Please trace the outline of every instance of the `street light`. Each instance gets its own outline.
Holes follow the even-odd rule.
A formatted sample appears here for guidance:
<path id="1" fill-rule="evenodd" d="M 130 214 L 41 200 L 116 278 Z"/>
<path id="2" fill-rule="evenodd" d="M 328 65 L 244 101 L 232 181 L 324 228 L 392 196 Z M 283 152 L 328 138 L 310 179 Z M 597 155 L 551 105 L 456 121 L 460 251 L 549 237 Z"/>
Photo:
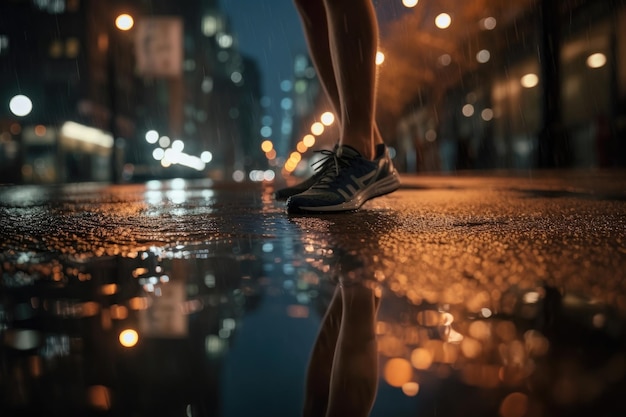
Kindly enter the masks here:
<path id="1" fill-rule="evenodd" d="M 134 18 L 125 12 L 116 16 L 114 22 L 114 27 L 107 25 L 107 31 L 109 36 L 109 40 L 107 54 L 107 73 L 109 89 L 109 104 L 110 108 L 109 129 L 113 139 L 113 145 L 110 158 L 111 180 L 114 183 L 119 182 L 118 139 L 118 132 L 116 120 L 118 112 L 117 101 L 117 50 L 116 34 L 117 30 L 126 32 L 133 28 L 134 24 Z"/>

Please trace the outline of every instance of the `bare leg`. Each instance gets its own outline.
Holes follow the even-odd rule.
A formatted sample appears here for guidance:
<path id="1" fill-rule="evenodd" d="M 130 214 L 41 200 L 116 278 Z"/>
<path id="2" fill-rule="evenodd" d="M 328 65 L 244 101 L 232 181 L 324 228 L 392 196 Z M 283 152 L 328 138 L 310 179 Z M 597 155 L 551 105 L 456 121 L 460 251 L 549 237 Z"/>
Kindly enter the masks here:
<path id="1" fill-rule="evenodd" d="M 300 14 L 310 55 L 323 88 L 337 117 L 341 133 L 340 143 L 353 146 L 366 157 L 373 158 L 373 144 L 384 143 L 374 119 L 374 101 L 376 74 L 375 57 L 378 32 L 376 19 L 370 0 L 363 0 L 358 2 L 364 10 L 360 11 L 353 9 L 353 0 L 347 1 L 348 5 L 342 9 L 347 21 L 343 23 L 343 17 L 339 18 L 347 33 L 340 34 L 342 40 L 338 43 L 363 44 L 363 54 L 357 52 L 358 58 L 351 56 L 341 58 L 341 63 L 335 61 L 331 49 L 331 38 L 337 43 L 335 26 L 337 17 L 332 20 L 333 27 L 329 29 L 329 16 L 325 4 L 329 1 L 317 0 L 295 0 L 296 8 Z M 353 122 L 348 128 L 344 122 L 350 113 L 347 108 L 351 102 L 357 102 L 365 108 L 372 107 L 366 112 L 365 121 L 365 128 L 355 127 Z M 356 77 L 353 85 L 339 85 L 336 76 L 337 72 L 342 72 L 349 78 Z M 353 136 L 350 129 L 372 131 L 367 139 L 354 140 L 360 136 Z M 357 110 L 353 116 L 353 120 L 359 120 L 361 110 Z M 363 32 L 363 41 L 353 38 Z M 347 103 L 342 103 L 341 97 L 347 96 Z M 345 49 L 350 50 L 354 45 L 346 45 Z M 364 66 L 368 67 L 363 74 L 360 73 Z M 366 103 L 362 103 L 362 96 L 366 96 Z M 350 63 L 350 68 L 345 68 L 346 63 Z M 361 21 L 361 16 L 365 16 L 365 20 Z M 338 50 L 336 54 L 344 53 Z M 340 95 L 340 90 L 346 90 Z"/>
<path id="2" fill-rule="evenodd" d="M 341 127 L 340 142 L 355 148 L 366 158 L 373 159 L 375 150 L 373 137 L 374 131 L 376 79 L 376 67 L 375 60 L 378 38 L 378 27 L 375 13 L 371 0 L 323 0 L 326 6 L 329 29 L 329 43 L 335 77 L 340 100 Z"/>
<path id="3" fill-rule="evenodd" d="M 375 329 L 376 317 L 379 301 L 372 289 L 360 284 L 352 284 L 342 288 L 343 311 L 340 331 L 334 359 L 330 384 L 330 392 L 326 417 L 350 416 L 355 417 L 368 417 L 376 396 L 378 376 L 378 356 Z"/>
<path id="4" fill-rule="evenodd" d="M 334 358 L 342 317 L 342 296 L 338 285 L 325 315 L 309 361 L 305 386 L 305 396 L 303 412 L 303 417 L 321 417 L 325 416 L 328 402 L 331 376 Z"/>
<path id="5" fill-rule="evenodd" d="M 338 122 L 341 123 L 339 111 L 341 107 L 334 72 L 330 51 L 328 25 L 325 6 L 322 0 L 295 0 L 295 4 L 301 18 L 303 28 L 309 51 L 309 55 L 316 70 L 317 75 L 334 111 L 338 116 Z"/>

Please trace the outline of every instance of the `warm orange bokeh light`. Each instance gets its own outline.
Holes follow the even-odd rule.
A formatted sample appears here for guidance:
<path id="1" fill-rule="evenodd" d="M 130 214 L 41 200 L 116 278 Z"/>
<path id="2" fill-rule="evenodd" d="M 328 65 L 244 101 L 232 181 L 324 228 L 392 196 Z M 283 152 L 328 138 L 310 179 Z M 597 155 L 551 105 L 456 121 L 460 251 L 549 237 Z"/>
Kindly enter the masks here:
<path id="1" fill-rule="evenodd" d="M 528 399 L 527 395 L 519 392 L 515 392 L 508 395 L 502 402 L 500 408 L 500 415 L 503 417 L 523 417 L 526 413 L 528 409 Z"/>
<path id="2" fill-rule="evenodd" d="M 408 382 L 402 385 L 402 390 L 405 395 L 412 397 L 417 395 L 419 391 L 419 384 L 416 382 Z"/>
<path id="3" fill-rule="evenodd" d="M 433 354 L 429 350 L 422 348 L 417 348 L 412 351 L 411 357 L 411 361 L 413 365 L 416 369 L 425 370 L 431 366 L 433 362 Z"/>
<path id="4" fill-rule="evenodd" d="M 265 153 L 267 159 L 272 160 L 276 158 L 277 154 L 275 150 L 273 149 Z"/>
<path id="5" fill-rule="evenodd" d="M 109 410 L 111 407 L 111 393 L 109 388 L 105 386 L 101 385 L 95 385 L 87 388 L 87 400 L 90 406 L 96 409 L 103 411 Z"/>
<path id="6" fill-rule="evenodd" d="M 144 297 L 132 297 L 128 302 L 129 308 L 133 310 L 144 310 L 148 308 L 148 299 Z"/>
<path id="7" fill-rule="evenodd" d="M 266 140 L 261 143 L 261 149 L 266 153 L 271 151 L 272 149 L 273 151 L 273 144 L 271 141 L 267 140 Z"/>
<path id="8" fill-rule="evenodd" d="M 298 152 L 292 152 L 290 155 L 290 159 L 294 160 L 295 163 L 300 162 L 302 155 Z"/>
<path id="9" fill-rule="evenodd" d="M 324 126 L 323 124 L 319 122 L 316 122 L 311 125 L 311 133 L 318 136 L 319 135 L 321 135 L 324 131 Z"/>
<path id="10" fill-rule="evenodd" d="M 46 134 L 47 130 L 45 126 L 43 125 L 36 125 L 34 131 L 35 129 L 35 134 L 40 137 L 44 136 Z"/>
<path id="11" fill-rule="evenodd" d="M 311 134 L 307 134 L 309 135 L 305 135 L 302 141 L 305 146 L 309 148 L 313 146 L 314 145 L 316 141 L 315 137 Z"/>
<path id="12" fill-rule="evenodd" d="M 392 358 L 386 364 L 384 370 L 384 377 L 386 382 L 390 385 L 396 387 L 401 387 L 412 380 L 413 374 L 413 370 L 410 362 L 402 358 Z"/>
<path id="13" fill-rule="evenodd" d="M 296 147 L 297 151 L 301 153 L 305 153 L 308 149 L 308 147 L 303 143 L 305 142 L 301 141 L 297 143 Z"/>
<path id="14" fill-rule="evenodd" d="M 113 283 L 110 284 L 105 284 L 101 286 L 100 290 L 101 294 L 106 295 L 112 295 L 118 292 L 118 288 L 117 284 Z"/>

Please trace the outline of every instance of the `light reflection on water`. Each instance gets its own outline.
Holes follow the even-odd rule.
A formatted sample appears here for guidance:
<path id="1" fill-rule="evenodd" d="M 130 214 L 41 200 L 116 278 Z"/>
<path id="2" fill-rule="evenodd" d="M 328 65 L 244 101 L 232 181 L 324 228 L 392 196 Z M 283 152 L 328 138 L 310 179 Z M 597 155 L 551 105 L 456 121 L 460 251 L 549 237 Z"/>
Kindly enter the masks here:
<path id="1" fill-rule="evenodd" d="M 3 293 L 0 306 L 3 369 L 0 381 L 3 402 L 9 411 L 37 410 L 44 405 L 58 411 L 83 409 L 116 413 L 124 406 L 142 413 L 188 406 L 210 415 L 219 415 L 220 405 L 207 400 L 220 397 L 220 363 L 235 341 L 244 315 L 253 313 L 265 297 L 281 294 L 291 297 L 280 314 L 295 319 L 323 316 L 334 284 L 329 275 L 360 281 L 371 266 L 354 254 L 339 254 L 311 230 L 303 245 L 302 257 L 286 263 L 281 240 L 258 242 L 233 242 L 224 246 L 155 248 L 127 257 L 108 257 L 77 261 L 30 259 L 23 255 L 18 264 L 3 263 Z M 438 389 L 454 391 L 461 403 L 468 402 L 487 413 L 497 401 L 501 416 L 547 415 L 551 408 L 595 404 L 624 382 L 626 355 L 619 349 L 620 327 L 615 315 L 604 305 L 571 295 L 561 297 L 551 288 L 531 288 L 504 293 L 496 306 L 485 291 L 475 288 L 471 295 L 455 299 L 446 292 L 424 294 L 421 300 L 412 300 L 385 285 L 380 272 L 369 281 L 384 300 L 374 325 L 378 343 L 380 383 L 429 404 Z M 581 362 L 580 351 L 597 353 L 592 365 Z M 473 404 L 472 392 L 480 392 L 487 403 Z M 455 415 L 455 407 L 438 405 L 445 415 Z M 125 393 L 130 387 L 147 384 L 150 388 L 134 390 L 132 395 Z M 311 349 L 295 340 L 293 349 Z M 149 402 L 144 396 L 162 394 Z M 286 251 L 295 249 L 290 241 Z"/>
<path id="2" fill-rule="evenodd" d="M 617 415 L 625 406 L 619 395 L 626 381 L 623 293 L 607 291 L 624 283 L 590 282 L 589 292 L 568 290 L 567 281 L 526 279 L 520 268 L 537 269 L 535 276 L 550 277 L 550 273 L 522 258 L 507 258 L 507 240 L 495 240 L 478 252 L 470 244 L 457 253 L 440 254 L 447 247 L 427 234 L 415 236 L 411 218 L 383 209 L 359 212 L 351 223 L 340 216 L 287 217 L 275 209 L 265 193 L 259 200 L 261 214 L 231 213 L 246 234 L 210 224 L 220 219 L 202 217 L 202 243 L 156 244 L 166 236 L 177 234 L 176 222 L 185 218 L 187 228 L 177 233 L 193 237 L 196 213 L 209 214 L 232 209 L 206 194 L 190 190 L 180 202 L 164 203 L 166 193 L 156 202 L 139 203 L 146 214 L 162 203 L 169 219 L 160 230 L 150 231 L 141 220 L 128 222 L 144 239 L 84 256 L 11 250 L 1 254 L 2 288 L 0 295 L 0 403 L 8 416 L 22 413 L 140 415 L 263 415 L 278 397 L 279 406 L 296 414 L 305 401 L 306 360 L 313 347 L 316 331 L 324 332 L 323 317 L 337 294 L 350 296 L 355 304 L 343 304 L 342 310 L 359 316 L 357 321 L 343 320 L 343 333 L 349 341 L 371 328 L 377 341 L 374 359 L 369 351 L 353 346 L 350 356 L 377 361 L 378 396 L 371 415 L 505 416 L 589 415 L 591 408 L 600 415 Z M 377 316 L 364 314 L 370 296 L 380 299 Z M 372 367 L 359 366 L 350 368 L 358 375 Z M 268 369 L 275 374 L 260 375 L 251 368 Z M 256 398 L 252 407 L 244 408 L 244 398 Z M 128 205 L 127 219 L 140 210 Z M 361 401 L 367 396 L 367 389 L 354 395 Z M 460 227 L 443 222 L 438 229 Z M 286 384 L 294 391 L 283 394 Z M 213 203 L 198 204 L 204 197 Z M 214 229 L 220 238 L 209 238 Z"/>

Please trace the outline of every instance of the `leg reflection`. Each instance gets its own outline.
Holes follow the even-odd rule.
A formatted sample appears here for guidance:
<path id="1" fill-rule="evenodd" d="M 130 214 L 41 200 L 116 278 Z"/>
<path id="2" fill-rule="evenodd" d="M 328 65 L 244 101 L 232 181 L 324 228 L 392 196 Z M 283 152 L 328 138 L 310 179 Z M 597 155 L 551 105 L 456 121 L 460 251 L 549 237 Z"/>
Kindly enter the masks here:
<path id="1" fill-rule="evenodd" d="M 328 416 L 368 416 L 376 396 L 378 375 L 378 363 L 375 327 L 375 321 L 379 303 L 375 290 L 364 283 L 345 283 L 341 282 L 336 289 L 323 321 L 313 349 L 307 373 L 305 400 L 303 416 L 307 417 Z"/>

